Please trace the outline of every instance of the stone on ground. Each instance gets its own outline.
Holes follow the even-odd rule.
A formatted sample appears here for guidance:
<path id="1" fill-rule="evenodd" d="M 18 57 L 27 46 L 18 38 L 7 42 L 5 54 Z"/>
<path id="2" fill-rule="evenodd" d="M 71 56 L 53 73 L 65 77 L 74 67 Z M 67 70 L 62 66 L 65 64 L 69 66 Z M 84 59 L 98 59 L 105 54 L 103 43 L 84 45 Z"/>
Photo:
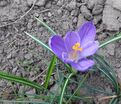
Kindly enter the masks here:
<path id="1" fill-rule="evenodd" d="M 120 11 L 118 11 L 113 8 L 109 5 L 106 5 L 103 12 L 103 16 L 102 21 L 103 19 L 103 24 L 107 25 L 106 26 L 106 29 L 112 31 L 118 31 L 121 26 L 121 24 L 118 19 L 121 15 Z"/>

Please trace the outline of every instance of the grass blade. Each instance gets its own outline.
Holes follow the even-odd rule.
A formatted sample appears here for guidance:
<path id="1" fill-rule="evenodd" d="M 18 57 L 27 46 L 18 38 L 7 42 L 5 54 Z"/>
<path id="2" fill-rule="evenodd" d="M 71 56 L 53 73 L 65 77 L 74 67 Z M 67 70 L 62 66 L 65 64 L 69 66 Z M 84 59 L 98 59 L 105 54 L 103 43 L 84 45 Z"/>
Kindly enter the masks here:
<path id="1" fill-rule="evenodd" d="M 55 55 L 54 55 L 52 59 L 48 68 L 45 80 L 44 85 L 45 88 L 47 89 L 50 78 L 52 74 L 54 67 L 55 69 L 55 64 L 57 59 Z"/>
<path id="2" fill-rule="evenodd" d="M 26 79 L 16 76 L 14 76 L 10 74 L 8 74 L 4 72 L 0 72 L 0 78 L 11 81 L 19 83 L 25 85 L 29 86 L 36 89 L 41 90 L 43 89 L 43 87 L 36 83 Z"/>
<path id="3" fill-rule="evenodd" d="M 114 98 L 110 100 L 109 104 L 118 104 L 118 99 L 116 98 Z"/>
<path id="4" fill-rule="evenodd" d="M 116 77 L 115 73 L 111 66 L 106 62 L 102 56 L 96 55 L 94 57 L 97 63 L 96 66 L 97 70 L 98 69 L 110 79 L 115 89 L 117 94 L 118 94 L 120 90 Z"/>
<path id="5" fill-rule="evenodd" d="M 66 80 L 63 87 L 60 97 L 59 104 L 62 104 L 63 97 L 64 95 L 65 89 L 69 80 L 69 79 L 75 74 L 71 73 Z"/>
<path id="6" fill-rule="evenodd" d="M 19 100 L 21 101 L 17 100 L 0 100 L 0 103 L 3 104 L 49 104 L 51 103 L 46 102 L 35 101 L 37 100 L 33 101 L 35 100 L 30 101 L 32 100 L 28 101 L 30 100 Z"/>
<path id="7" fill-rule="evenodd" d="M 78 82 L 80 83 L 77 88 L 71 96 L 66 103 L 67 104 L 68 104 L 71 99 L 76 93 L 82 85 L 87 78 L 89 74 L 88 72 L 85 77 L 84 75 L 84 79 L 83 77 L 82 81 Z"/>
<path id="8" fill-rule="evenodd" d="M 108 40 L 102 43 L 99 47 L 100 48 L 101 48 L 106 45 L 113 42 L 118 40 L 121 39 L 121 33 L 119 33 L 119 35 L 115 37 L 111 38 Z"/>
<path id="9" fill-rule="evenodd" d="M 38 43 L 47 49 L 52 52 L 51 48 L 50 48 L 45 44 L 41 41 L 32 35 L 26 32 L 24 33 L 29 36 Z"/>
<path id="10" fill-rule="evenodd" d="M 38 18 L 35 17 L 36 20 L 38 21 L 46 28 L 54 35 L 56 35 L 56 32 L 51 29 L 48 25 Z"/>

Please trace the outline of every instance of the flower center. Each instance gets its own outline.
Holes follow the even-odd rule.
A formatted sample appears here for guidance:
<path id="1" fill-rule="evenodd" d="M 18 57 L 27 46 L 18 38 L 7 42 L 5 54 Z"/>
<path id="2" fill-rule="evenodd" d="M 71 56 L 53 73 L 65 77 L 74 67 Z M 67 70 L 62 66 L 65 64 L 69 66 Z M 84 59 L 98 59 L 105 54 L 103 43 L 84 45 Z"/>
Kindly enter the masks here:
<path id="1" fill-rule="evenodd" d="M 69 59 L 73 60 L 77 60 L 78 58 L 78 56 L 77 51 L 74 51 L 69 54 Z"/>
<path id="2" fill-rule="evenodd" d="M 77 61 L 79 58 L 79 51 L 82 51 L 83 50 L 79 42 L 75 43 L 72 47 L 73 51 L 69 53 L 68 59 Z"/>
<path id="3" fill-rule="evenodd" d="M 81 46 L 80 43 L 77 42 L 77 43 L 72 46 L 72 49 L 75 51 L 82 51 L 82 47 L 79 46 Z"/>

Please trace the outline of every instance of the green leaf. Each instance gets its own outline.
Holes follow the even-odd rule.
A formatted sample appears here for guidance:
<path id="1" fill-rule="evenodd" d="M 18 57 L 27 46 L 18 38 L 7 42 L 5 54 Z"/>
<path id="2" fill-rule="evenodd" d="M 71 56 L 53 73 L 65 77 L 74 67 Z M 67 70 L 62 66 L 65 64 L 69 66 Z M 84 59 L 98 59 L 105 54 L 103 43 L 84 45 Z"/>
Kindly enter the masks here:
<path id="1" fill-rule="evenodd" d="M 23 78 L 9 74 L 8 74 L 4 72 L 0 72 L 0 78 L 11 81 L 19 83 L 25 85 L 29 86 L 36 89 L 40 90 L 45 89 L 43 87 L 36 83 L 31 81 L 24 78 Z"/>
<path id="2" fill-rule="evenodd" d="M 94 59 L 96 60 L 96 68 L 100 70 L 108 79 L 110 79 L 114 87 L 117 94 L 119 93 L 120 89 L 120 88 L 117 81 L 116 75 L 113 69 L 109 63 L 107 62 L 106 61 L 102 56 L 98 55 L 94 55 Z"/>
<path id="3" fill-rule="evenodd" d="M 106 41 L 102 43 L 99 47 L 100 48 L 101 48 L 108 44 L 118 40 L 121 39 L 121 33 L 119 33 L 119 35 L 115 37 L 112 37 Z"/>
<path id="4" fill-rule="evenodd" d="M 52 59 L 48 68 L 45 80 L 44 85 L 45 88 L 47 89 L 50 78 L 52 74 L 54 67 L 55 69 L 55 64 L 57 59 L 55 55 L 54 55 Z"/>

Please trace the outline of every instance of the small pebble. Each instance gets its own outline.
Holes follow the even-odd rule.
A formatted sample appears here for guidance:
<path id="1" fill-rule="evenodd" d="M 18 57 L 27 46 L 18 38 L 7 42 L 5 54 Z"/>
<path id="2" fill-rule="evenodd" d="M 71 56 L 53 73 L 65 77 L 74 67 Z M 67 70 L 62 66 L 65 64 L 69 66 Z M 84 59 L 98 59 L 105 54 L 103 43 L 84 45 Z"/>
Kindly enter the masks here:
<path id="1" fill-rule="evenodd" d="M 78 9 L 73 10 L 71 12 L 71 16 L 77 16 L 78 14 Z"/>
<path id="2" fill-rule="evenodd" d="M 38 6 L 44 6 L 47 0 L 37 0 L 39 1 L 35 4 Z"/>
<path id="3" fill-rule="evenodd" d="M 47 3 L 45 8 L 48 9 L 50 9 L 52 5 L 51 2 L 49 2 Z"/>
<path id="4" fill-rule="evenodd" d="M 67 3 L 67 9 L 70 11 L 76 8 L 76 0 L 72 0 L 68 5 Z"/>
<path id="5" fill-rule="evenodd" d="M 12 73 L 15 74 L 18 68 L 17 65 L 14 69 L 13 67 Z"/>
<path id="6" fill-rule="evenodd" d="M 58 14 L 62 14 L 62 10 L 60 9 L 58 9 L 57 12 Z"/>
<path id="7" fill-rule="evenodd" d="M 35 94 L 35 90 L 34 89 L 30 89 L 32 90 L 26 91 L 26 93 L 28 96 L 31 95 Z"/>
<path id="8" fill-rule="evenodd" d="M 78 20 L 76 16 L 75 18 L 74 16 L 73 23 L 77 23 Z"/>
<path id="9" fill-rule="evenodd" d="M 7 59 L 11 59 L 12 58 L 12 54 L 10 53 L 11 54 L 7 55 Z"/>
<path id="10" fill-rule="evenodd" d="M 92 14 L 97 15 L 102 13 L 103 9 L 103 5 L 97 5 L 93 8 L 92 13 Z"/>
<path id="11" fill-rule="evenodd" d="M 57 4 L 58 6 L 62 6 L 64 1 L 65 0 L 58 0 Z"/>
<path id="12" fill-rule="evenodd" d="M 52 15 L 52 13 L 50 12 L 48 12 L 48 17 L 51 17 Z"/>
<path id="13" fill-rule="evenodd" d="M 82 5 L 80 9 L 82 14 L 85 18 L 85 19 L 90 20 L 94 19 L 93 18 L 92 14 L 90 12 L 87 8 L 86 6 Z"/>

